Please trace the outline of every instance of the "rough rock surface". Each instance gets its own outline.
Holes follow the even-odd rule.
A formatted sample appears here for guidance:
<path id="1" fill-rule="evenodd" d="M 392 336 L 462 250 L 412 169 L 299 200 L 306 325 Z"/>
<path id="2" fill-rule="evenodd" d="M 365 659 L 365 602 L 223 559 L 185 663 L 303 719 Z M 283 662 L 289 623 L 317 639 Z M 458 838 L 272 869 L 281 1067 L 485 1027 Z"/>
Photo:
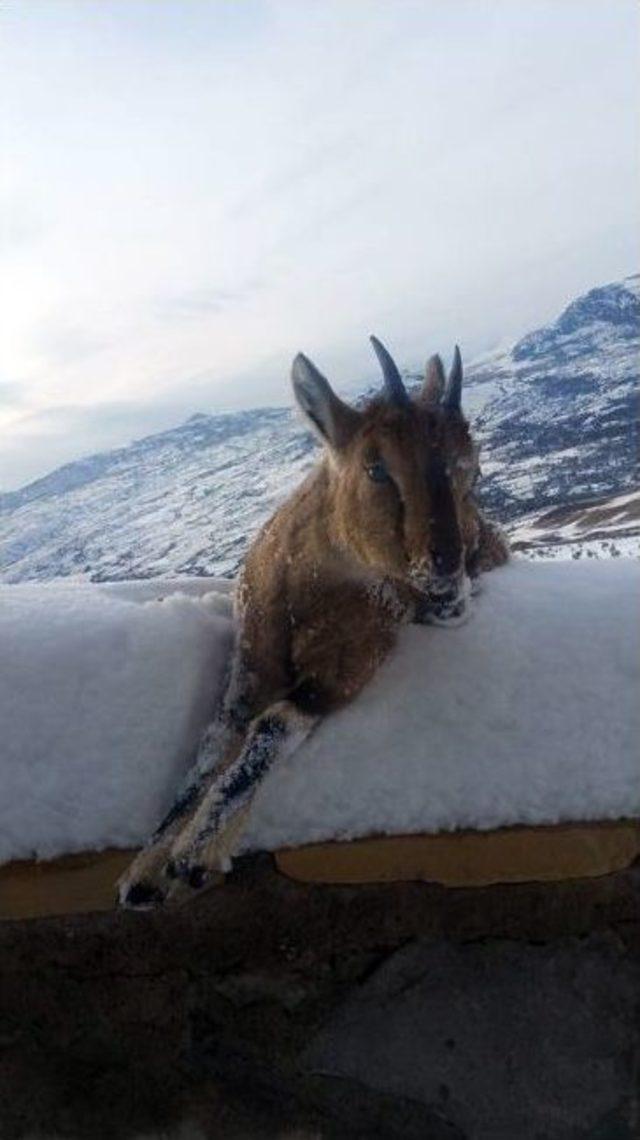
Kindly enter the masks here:
<path id="1" fill-rule="evenodd" d="M 168 913 L 118 913 L 0 924 L 0 1137 L 55 1136 L 126 1139 L 189 1120 L 204 1137 L 294 1137 L 381 1137 L 428 1140 L 626 1140 L 640 1136 L 640 867 L 593 880 L 452 890 L 423 884 L 341 887 L 297 885 L 274 872 L 270 858 L 242 860 L 226 884 L 186 909 Z"/>

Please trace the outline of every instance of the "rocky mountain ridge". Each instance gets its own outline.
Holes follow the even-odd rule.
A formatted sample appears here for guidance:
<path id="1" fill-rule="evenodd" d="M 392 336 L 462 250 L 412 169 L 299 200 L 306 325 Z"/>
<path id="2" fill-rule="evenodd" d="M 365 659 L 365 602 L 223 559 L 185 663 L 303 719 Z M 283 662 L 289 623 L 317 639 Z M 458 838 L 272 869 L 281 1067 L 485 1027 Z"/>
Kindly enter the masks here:
<path id="1" fill-rule="evenodd" d="M 232 575 L 253 533 L 317 458 L 314 442 L 288 408 L 264 408 L 223 414 L 197 414 L 178 427 L 64 466 L 19 490 L 0 495 L 0 580 L 11 581 L 77 576 L 101 580 L 187 574 Z M 519 527 L 531 532 L 531 521 L 556 508 L 624 495 L 633 486 L 637 456 L 637 388 L 640 342 L 640 275 L 594 289 L 570 303 L 555 321 L 522 337 L 510 350 L 491 353 L 467 368 L 464 403 L 483 447 L 480 497 L 488 510 L 518 540 Z M 624 552 L 637 540 L 638 528 L 626 525 Z M 557 554 L 564 543 L 550 542 L 548 552 Z M 576 532 L 581 541 L 588 542 L 588 530 Z M 523 549 L 531 549 L 531 538 L 522 539 Z M 407 380 L 419 382 L 418 374 L 408 374 Z"/>

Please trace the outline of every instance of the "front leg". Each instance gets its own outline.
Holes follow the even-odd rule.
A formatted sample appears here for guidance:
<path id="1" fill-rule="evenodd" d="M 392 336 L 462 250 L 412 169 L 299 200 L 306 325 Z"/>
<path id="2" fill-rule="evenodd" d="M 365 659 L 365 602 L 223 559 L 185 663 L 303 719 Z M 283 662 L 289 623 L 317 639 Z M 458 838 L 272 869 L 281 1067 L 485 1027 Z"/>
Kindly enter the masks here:
<path id="1" fill-rule="evenodd" d="M 117 884 L 120 905 L 136 909 L 146 909 L 158 905 L 164 901 L 167 886 L 164 871 L 173 843 L 197 810 L 211 784 L 212 774 L 218 772 L 234 759 L 238 752 L 249 719 L 248 710 L 251 699 L 248 678 L 249 674 L 242 654 L 237 646 L 232 660 L 222 708 L 202 736 L 195 761 L 182 788 L 167 814 Z"/>
<path id="2" fill-rule="evenodd" d="M 317 722 L 319 717 L 302 711 L 290 700 L 282 700 L 270 706 L 252 722 L 239 755 L 211 786 L 197 811 L 182 830 L 173 844 L 166 872 L 169 883 L 167 897 L 175 902 L 203 888 L 210 882 L 212 872 L 228 870 L 240 836 L 245 826 L 251 802 L 259 785 L 275 763 L 292 754 L 307 737 Z"/>
<path id="3" fill-rule="evenodd" d="M 164 869 L 172 847 L 181 830 L 195 813 L 203 799 L 211 782 L 211 774 L 231 755 L 237 751 L 237 733 L 232 723 L 220 715 L 207 729 L 202 738 L 194 764 L 188 775 L 187 780 L 164 818 L 117 883 L 118 898 L 121 905 L 133 909 L 147 909 L 163 903 L 166 892 Z"/>
<path id="4" fill-rule="evenodd" d="M 477 534 L 477 543 L 472 550 L 467 554 L 466 565 L 467 572 L 473 580 L 481 574 L 506 563 L 510 557 L 510 552 L 508 539 L 500 527 L 486 518 L 478 508 L 476 512 Z"/>
<path id="5" fill-rule="evenodd" d="M 198 810 L 174 843 L 167 872 L 171 880 L 170 897 L 176 901 L 208 885 L 212 871 L 228 867 L 258 785 L 274 764 L 297 749 L 322 717 L 352 700 L 372 675 L 391 647 L 402 608 L 391 592 L 340 582 L 333 593 L 309 594 L 305 582 L 302 595 L 291 608 L 296 620 L 286 625 L 291 641 L 285 648 L 296 683 L 288 698 L 270 704 L 251 722 L 240 755 L 214 784 Z"/>

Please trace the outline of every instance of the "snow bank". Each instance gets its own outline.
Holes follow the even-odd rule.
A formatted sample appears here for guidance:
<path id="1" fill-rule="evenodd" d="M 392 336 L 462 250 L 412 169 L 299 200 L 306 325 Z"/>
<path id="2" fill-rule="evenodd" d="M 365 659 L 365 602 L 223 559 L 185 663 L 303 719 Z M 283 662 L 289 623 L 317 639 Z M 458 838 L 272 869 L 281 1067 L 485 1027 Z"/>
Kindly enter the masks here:
<path id="1" fill-rule="evenodd" d="M 245 848 L 264 848 L 361 835 L 640 816 L 640 711 L 637 699 L 640 664 L 640 629 L 636 614 L 640 566 L 623 559 L 609 562 L 542 564 L 517 562 L 486 577 L 470 622 L 456 629 L 410 627 L 402 631 L 397 650 L 355 704 L 327 719 L 301 751 L 271 774 L 257 796 Z M 2 727 L 0 830 L 0 859 L 139 843 L 168 806 L 215 700 L 230 642 L 229 597 L 215 581 L 182 582 L 133 584 L 0 586 L 0 715 Z"/>
<path id="2" fill-rule="evenodd" d="M 211 590 L 216 582 L 191 584 L 192 596 L 176 592 L 176 583 L 161 584 L 166 600 L 144 600 L 158 594 L 158 583 L 131 583 L 131 587 L 76 584 L 0 586 L 0 862 L 13 858 L 46 857 L 85 849 L 137 845 L 166 809 L 218 698 L 232 635 L 228 596 Z"/>
<path id="3" fill-rule="evenodd" d="M 269 778 L 257 799 L 248 845 L 266 849 L 335 837 L 348 838 L 374 833 L 403 833 L 640 816 L 640 624 L 638 620 L 639 565 L 629 560 L 584 565 L 517 562 L 486 576 L 470 622 L 456 629 L 409 627 L 403 631 L 398 648 L 353 706 L 336 714 L 319 729 L 306 747 Z"/>

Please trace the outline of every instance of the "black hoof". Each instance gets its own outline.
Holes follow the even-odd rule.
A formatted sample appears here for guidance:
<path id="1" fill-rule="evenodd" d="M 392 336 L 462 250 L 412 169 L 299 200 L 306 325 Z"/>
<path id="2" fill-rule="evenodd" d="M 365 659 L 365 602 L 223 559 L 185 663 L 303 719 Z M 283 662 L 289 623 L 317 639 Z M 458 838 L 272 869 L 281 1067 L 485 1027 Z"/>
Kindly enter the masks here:
<path id="1" fill-rule="evenodd" d="M 209 878 L 209 874 L 206 868 L 202 866 L 197 865 L 187 869 L 186 882 L 193 890 L 200 890 L 205 886 Z"/>
<path id="2" fill-rule="evenodd" d="M 163 904 L 165 897 L 164 893 L 158 888 L 142 881 L 134 884 L 130 887 L 122 900 L 122 904 L 133 909 L 146 909 Z"/>
<path id="3" fill-rule="evenodd" d="M 196 891 L 202 889 L 206 884 L 209 877 L 209 873 L 206 867 L 199 865 L 194 866 L 190 864 L 185 860 L 169 860 L 164 871 L 166 877 L 172 880 L 180 880 L 187 886 Z"/>

